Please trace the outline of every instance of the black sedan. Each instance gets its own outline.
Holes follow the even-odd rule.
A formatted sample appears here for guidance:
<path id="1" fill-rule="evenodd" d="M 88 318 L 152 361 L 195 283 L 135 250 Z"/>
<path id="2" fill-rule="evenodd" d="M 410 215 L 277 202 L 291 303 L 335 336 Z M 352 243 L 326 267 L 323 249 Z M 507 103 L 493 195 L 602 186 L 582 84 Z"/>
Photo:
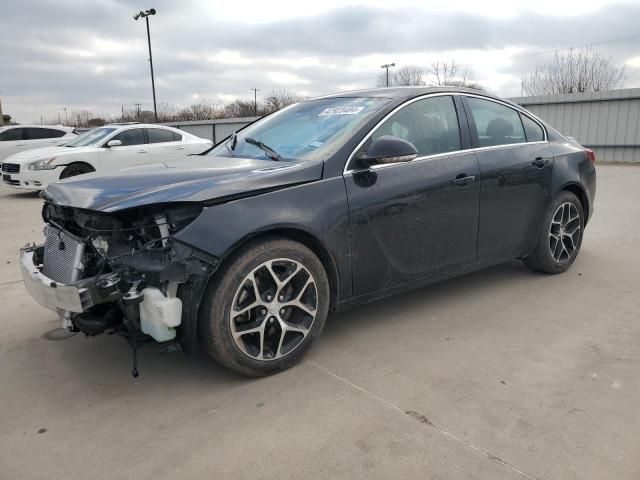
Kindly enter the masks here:
<path id="1" fill-rule="evenodd" d="M 50 185 L 44 195 L 45 244 L 22 249 L 21 262 L 25 286 L 39 303 L 59 313 L 66 328 L 92 335 L 104 332 L 121 333 L 134 347 L 145 341 L 175 342 L 188 352 L 201 344 L 211 356 L 232 370 L 250 376 L 267 375 L 295 365 L 321 331 L 330 312 L 517 258 L 536 271 L 559 273 L 568 269 L 578 255 L 585 227 L 593 211 L 595 180 L 594 154 L 517 105 L 482 92 L 452 88 L 393 88 L 358 91 L 327 96 L 289 106 L 248 126 L 201 155 L 102 176 L 92 174 Z"/>

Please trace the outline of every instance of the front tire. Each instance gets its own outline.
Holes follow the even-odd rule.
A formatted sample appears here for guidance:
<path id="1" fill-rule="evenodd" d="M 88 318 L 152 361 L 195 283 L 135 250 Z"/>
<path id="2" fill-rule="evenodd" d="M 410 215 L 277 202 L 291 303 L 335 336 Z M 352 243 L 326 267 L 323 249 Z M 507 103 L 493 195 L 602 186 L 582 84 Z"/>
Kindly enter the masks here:
<path id="1" fill-rule="evenodd" d="M 251 242 L 230 257 L 216 274 L 205 291 L 199 317 L 199 336 L 209 355 L 224 366 L 242 375 L 253 377 L 266 376 L 289 368 L 297 363 L 322 330 L 329 310 L 330 292 L 327 276 L 322 264 L 316 255 L 302 244 L 282 238 L 270 237 Z"/>
<path id="2" fill-rule="evenodd" d="M 566 191 L 561 191 L 553 200 L 544 216 L 536 246 L 534 252 L 523 260 L 526 265 L 534 270 L 552 274 L 561 273 L 567 270 L 575 260 L 580 249 L 584 230 L 584 213 L 581 203 L 573 193 Z"/>

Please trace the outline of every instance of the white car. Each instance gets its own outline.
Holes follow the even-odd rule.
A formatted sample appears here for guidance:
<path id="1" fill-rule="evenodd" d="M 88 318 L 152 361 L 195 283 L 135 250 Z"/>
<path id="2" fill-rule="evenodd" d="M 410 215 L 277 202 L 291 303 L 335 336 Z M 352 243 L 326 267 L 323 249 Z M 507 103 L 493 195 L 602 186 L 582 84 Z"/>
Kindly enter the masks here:
<path id="1" fill-rule="evenodd" d="M 55 126 L 17 125 L 9 125 L 11 126 L 0 127 L 0 165 L 6 157 L 27 150 L 57 145 L 77 136 L 73 127 Z"/>
<path id="2" fill-rule="evenodd" d="M 2 179 L 5 186 L 29 190 L 43 190 L 49 184 L 66 178 L 91 172 L 108 172 L 152 162 L 180 159 L 191 154 L 198 154 L 212 147 L 213 142 L 174 128 L 159 125 L 135 124 L 111 124 L 91 130 L 67 142 L 64 146 L 38 149 L 16 154 L 5 159 L 2 165 Z"/>

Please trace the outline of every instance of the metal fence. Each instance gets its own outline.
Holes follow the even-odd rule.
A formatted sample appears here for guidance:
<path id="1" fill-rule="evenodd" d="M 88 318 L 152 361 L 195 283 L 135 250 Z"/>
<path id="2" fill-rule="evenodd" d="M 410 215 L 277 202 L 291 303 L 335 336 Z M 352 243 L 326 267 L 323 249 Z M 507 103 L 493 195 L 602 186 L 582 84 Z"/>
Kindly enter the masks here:
<path id="1" fill-rule="evenodd" d="M 244 126 L 258 119 L 260 117 L 245 117 L 239 118 L 213 120 L 191 121 L 163 123 L 163 125 L 171 126 L 185 131 L 199 137 L 211 140 L 215 143 L 219 142 Z"/>
<path id="2" fill-rule="evenodd" d="M 511 100 L 521 105 L 566 135 L 572 136 L 583 145 L 595 149 L 597 161 L 614 162 L 633 162 L 640 163 L 640 88 L 596 92 L 511 98 Z"/>
<path id="3" fill-rule="evenodd" d="M 640 163 L 640 88 L 596 92 L 511 98 L 511 100 L 521 105 L 553 126 L 565 135 L 574 136 L 582 145 L 595 149 L 598 162 L 633 162 Z M 198 136 L 209 139 L 216 143 L 259 117 L 248 117 L 220 120 L 194 121 L 165 123 Z"/>

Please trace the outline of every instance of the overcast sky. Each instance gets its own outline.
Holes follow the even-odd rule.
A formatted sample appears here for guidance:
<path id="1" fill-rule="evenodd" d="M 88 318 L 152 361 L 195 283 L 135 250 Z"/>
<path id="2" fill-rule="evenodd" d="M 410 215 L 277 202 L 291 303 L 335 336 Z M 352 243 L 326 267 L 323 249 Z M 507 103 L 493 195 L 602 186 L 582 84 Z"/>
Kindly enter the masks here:
<path id="1" fill-rule="evenodd" d="M 307 96 L 374 86 L 382 63 L 428 65 L 435 60 L 453 59 L 475 71 L 475 80 L 493 92 L 507 97 L 520 95 L 520 78 L 536 65 L 552 58 L 555 49 L 594 44 L 594 48 L 626 65 L 625 87 L 640 86 L 640 1 L 541 0 L 531 1 L 464 0 L 430 1 L 323 0 L 305 1 L 117 0 L 1 0 L 0 5 L 0 95 L 4 111 L 23 123 L 64 116 L 63 106 L 70 112 L 86 108 L 98 114 L 116 115 L 123 103 L 128 110 L 140 102 L 145 110 L 152 107 L 145 26 L 143 21 L 135 22 L 131 17 L 138 9 L 156 7 L 158 14 L 150 19 L 158 102 L 186 105 L 205 97 L 222 103 L 236 98 L 253 99 L 252 87 L 260 88 L 259 96 L 284 87 Z"/>

